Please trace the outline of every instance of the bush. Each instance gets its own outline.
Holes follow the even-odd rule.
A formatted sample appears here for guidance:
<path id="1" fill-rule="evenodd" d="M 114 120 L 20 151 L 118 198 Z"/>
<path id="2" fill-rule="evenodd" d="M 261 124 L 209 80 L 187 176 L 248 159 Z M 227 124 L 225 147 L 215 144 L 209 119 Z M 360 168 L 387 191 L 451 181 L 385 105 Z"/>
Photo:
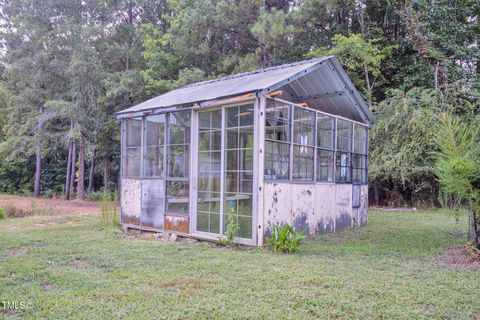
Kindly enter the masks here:
<path id="1" fill-rule="evenodd" d="M 5 219 L 6 217 L 5 209 L 4 208 L 0 208 L 0 220 Z"/>
<path id="2" fill-rule="evenodd" d="M 114 200 L 119 197 L 118 196 L 117 192 L 105 192 L 101 190 L 97 191 L 93 191 L 85 194 L 85 199 L 89 201 L 102 201 L 106 199 L 113 200 Z"/>
<path id="3" fill-rule="evenodd" d="M 292 253 L 297 252 L 302 241 L 305 237 L 303 232 L 297 232 L 289 225 L 287 224 L 282 226 L 275 225 L 272 231 L 272 235 L 267 241 L 270 246 L 275 253 Z"/>

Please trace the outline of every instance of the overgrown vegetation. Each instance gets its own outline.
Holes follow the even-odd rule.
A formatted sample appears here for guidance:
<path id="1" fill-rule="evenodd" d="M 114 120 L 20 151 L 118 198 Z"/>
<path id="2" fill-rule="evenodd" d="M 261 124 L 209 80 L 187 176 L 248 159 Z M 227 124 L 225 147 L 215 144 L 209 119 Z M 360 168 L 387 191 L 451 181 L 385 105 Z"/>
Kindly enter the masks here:
<path id="1" fill-rule="evenodd" d="M 293 253 L 298 251 L 301 243 L 305 239 L 304 232 L 296 232 L 293 227 L 287 224 L 281 225 L 274 225 L 272 229 L 272 234 L 267 240 L 267 241 L 274 253 Z"/>
<path id="2" fill-rule="evenodd" d="M 478 315 L 479 270 L 468 269 L 469 265 L 448 264 L 442 257 L 449 247 L 463 247 L 466 229 L 459 238 L 454 227 L 455 214 L 448 211 L 424 212 L 370 212 L 368 225 L 353 231 L 322 235 L 314 239 L 306 239 L 298 253 L 291 255 L 277 255 L 266 249 L 232 250 L 203 243 L 162 242 L 153 238 L 133 237 L 115 232 L 104 232 L 98 222 L 99 216 L 41 216 L 3 220 L 0 224 L 0 301 L 28 301 L 27 309 L 6 313 L 0 310 L 0 318 L 51 319 L 65 318 L 76 319 L 102 319 L 181 318 L 198 319 L 267 318 L 336 319 L 353 318 L 383 319 L 406 318 L 411 319 L 426 318 L 473 319 Z M 466 215 L 461 214 L 462 226 L 466 228 Z"/>
<path id="3" fill-rule="evenodd" d="M 471 0 L 415 1 L 328 1 L 324 0 L 304 1 L 283 0 L 279 1 L 151 0 L 92 2 L 84 1 L 23 0 L 10 1 L 0 0 L 3 27 L 0 33 L 3 45 L 0 74 L 0 146 L 0 192 L 60 195 L 83 198 L 86 192 L 116 190 L 119 170 L 119 132 L 115 112 L 171 89 L 196 81 L 327 54 L 336 54 L 376 115 L 376 124 L 373 128 L 370 155 L 373 204 L 436 206 L 440 189 L 434 175 L 434 164 L 430 155 L 435 149 L 431 125 L 441 113 L 450 110 L 463 119 L 478 116 L 480 89 L 480 52 L 478 45 L 480 2 Z"/>
<path id="4" fill-rule="evenodd" d="M 239 218 L 235 211 L 235 208 L 233 208 L 229 207 L 228 213 L 225 220 L 225 227 L 226 225 L 224 237 L 220 239 L 219 243 L 227 245 L 229 245 L 233 244 L 235 237 L 239 235 L 238 234 L 240 230 Z"/>
<path id="5" fill-rule="evenodd" d="M 102 199 L 100 208 L 101 220 L 103 227 L 108 228 L 116 228 L 120 226 L 120 215 L 118 206 L 119 202 L 118 194 L 114 193 L 115 194 L 105 194 Z"/>
<path id="6" fill-rule="evenodd" d="M 440 150 L 435 153 L 436 159 L 436 164 L 435 169 L 441 185 L 445 192 L 453 195 L 456 202 L 461 206 L 465 206 L 469 211 L 471 215 L 471 231 L 475 247 L 480 249 L 480 180 L 480 133 L 479 128 L 471 123 L 465 123 L 460 119 L 449 114 L 443 114 L 439 121 L 438 130 L 436 130 L 436 142 Z"/>

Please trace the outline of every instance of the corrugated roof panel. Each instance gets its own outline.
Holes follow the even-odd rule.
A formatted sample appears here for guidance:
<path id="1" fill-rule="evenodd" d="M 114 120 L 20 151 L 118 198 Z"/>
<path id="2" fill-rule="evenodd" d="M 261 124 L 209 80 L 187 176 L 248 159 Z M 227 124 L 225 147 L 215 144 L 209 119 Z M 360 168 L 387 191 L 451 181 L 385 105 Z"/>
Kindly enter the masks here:
<path id="1" fill-rule="evenodd" d="M 335 57 L 330 56 L 321 58 L 293 63 L 220 78 L 189 85 L 169 92 L 122 111 L 118 114 L 128 114 L 138 112 L 149 111 L 154 109 L 198 103 L 249 93 L 267 94 L 272 90 L 282 89 L 285 93 L 281 96 L 294 102 L 305 102 L 311 107 L 329 113 L 341 116 L 361 122 L 372 123 L 374 118 L 372 114 Z"/>
<path id="2" fill-rule="evenodd" d="M 302 71 L 329 58 L 330 57 L 319 58 L 296 63 L 254 71 L 198 83 L 180 88 L 169 92 L 122 111 L 118 113 L 127 113 L 150 110 L 152 109 L 192 103 L 211 100 L 240 94 L 265 89 Z"/>

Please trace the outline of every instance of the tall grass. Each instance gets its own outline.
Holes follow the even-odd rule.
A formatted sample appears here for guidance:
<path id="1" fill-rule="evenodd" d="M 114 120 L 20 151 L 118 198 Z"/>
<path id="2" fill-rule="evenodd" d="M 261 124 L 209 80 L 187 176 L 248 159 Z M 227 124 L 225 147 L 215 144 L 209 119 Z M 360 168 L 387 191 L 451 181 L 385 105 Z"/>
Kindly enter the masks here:
<path id="1" fill-rule="evenodd" d="M 102 197 L 100 210 L 101 214 L 101 221 L 102 225 L 106 228 L 116 228 L 120 226 L 119 210 L 118 203 L 119 198 L 117 193 L 112 194 L 106 194 Z"/>

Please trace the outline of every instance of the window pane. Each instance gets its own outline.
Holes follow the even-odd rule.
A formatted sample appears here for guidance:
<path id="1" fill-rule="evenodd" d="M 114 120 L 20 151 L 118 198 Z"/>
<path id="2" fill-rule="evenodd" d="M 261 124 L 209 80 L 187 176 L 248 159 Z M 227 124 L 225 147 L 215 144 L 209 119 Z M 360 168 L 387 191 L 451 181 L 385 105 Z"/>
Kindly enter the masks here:
<path id="1" fill-rule="evenodd" d="M 345 183 L 347 182 L 351 182 L 351 154 L 349 153 L 341 152 L 337 152 L 336 161 L 336 182 L 341 182 Z"/>
<path id="2" fill-rule="evenodd" d="M 123 172 L 124 176 L 129 177 L 139 177 L 141 173 L 140 171 L 141 169 L 141 147 L 131 147 L 129 148 L 124 148 L 124 155 Z"/>
<path id="3" fill-rule="evenodd" d="M 253 119 L 254 108 L 253 104 L 249 104 L 249 105 L 240 106 L 239 109 L 240 126 L 253 126 Z"/>
<path id="4" fill-rule="evenodd" d="M 170 113 L 169 122 L 169 144 L 188 144 L 190 141 L 190 117 L 191 111 L 181 111 L 179 112 L 174 112 Z"/>
<path id="5" fill-rule="evenodd" d="M 290 144 L 277 142 L 265 141 L 265 178 L 268 179 L 285 179 L 285 180 L 289 178 L 289 172 L 290 150 Z"/>
<path id="6" fill-rule="evenodd" d="M 337 119 L 337 148 L 338 150 L 351 152 L 352 150 L 352 137 L 353 123 L 350 122 L 345 120 L 339 119 Z"/>
<path id="7" fill-rule="evenodd" d="M 354 136 L 354 152 L 356 153 L 363 154 L 367 154 L 367 128 L 363 126 L 359 125 L 355 125 Z"/>
<path id="8" fill-rule="evenodd" d="M 353 156 L 353 182 L 355 183 L 359 183 L 366 184 L 367 182 L 367 166 L 368 168 L 367 160 L 367 156 L 363 155 L 355 154 Z"/>
<path id="9" fill-rule="evenodd" d="M 334 119 L 335 118 L 320 114 L 317 114 L 317 146 L 328 149 L 334 149 L 334 143 L 335 139 L 334 132 Z"/>
<path id="10" fill-rule="evenodd" d="M 184 181 L 167 181 L 167 212 L 180 214 L 181 215 L 188 215 L 189 211 L 189 183 Z"/>
<path id="11" fill-rule="evenodd" d="M 326 182 L 333 182 L 333 175 L 334 169 L 333 171 L 334 159 L 334 151 L 318 149 L 317 152 L 317 181 Z"/>
<path id="12" fill-rule="evenodd" d="M 190 124 L 191 110 L 187 111 L 173 112 L 169 114 L 168 121 L 168 130 L 169 134 L 167 144 L 167 160 L 168 177 L 189 177 L 189 160 Z M 200 150 L 205 150 L 212 144 L 212 136 L 207 134 L 200 134 L 200 141 L 199 146 Z M 211 122 L 211 116 L 208 120 L 204 115 L 202 119 L 203 125 L 206 125 L 207 122 Z"/>
<path id="13" fill-rule="evenodd" d="M 164 145 L 165 141 L 164 137 L 165 135 L 165 114 L 160 114 L 162 115 L 158 115 L 150 116 L 146 117 L 146 146 L 155 146 Z"/>
<path id="14" fill-rule="evenodd" d="M 315 112 L 299 107 L 294 107 L 294 140 L 293 142 L 297 144 L 313 146 L 314 144 L 314 126 Z"/>
<path id="15" fill-rule="evenodd" d="M 145 157 L 145 177 L 159 177 L 164 175 L 163 158 L 164 160 L 164 146 L 147 146 L 145 152 L 146 152 Z"/>
<path id="16" fill-rule="evenodd" d="M 225 152 L 225 166 L 226 168 L 224 184 L 225 199 L 224 222 L 223 231 L 225 232 L 227 218 L 230 214 L 240 225 L 239 237 L 251 238 L 251 232 L 252 226 L 250 217 L 250 224 L 240 223 L 241 219 L 240 214 L 246 214 L 251 216 L 251 204 L 253 180 L 253 109 L 252 105 L 247 105 L 233 108 L 229 108 L 237 111 L 236 117 L 240 119 L 236 123 L 231 118 L 233 111 L 227 109 L 227 113 L 226 126 L 230 126 L 227 130 L 227 144 L 228 148 Z"/>
<path id="17" fill-rule="evenodd" d="M 189 149 L 188 145 L 184 146 L 185 145 L 178 145 L 176 146 L 171 146 L 167 149 L 169 154 L 168 159 L 168 168 L 170 177 L 188 177 L 189 171 Z"/>
<path id="18" fill-rule="evenodd" d="M 134 147 L 141 146 L 142 124 L 142 120 L 140 119 L 126 119 L 125 122 L 125 131 L 126 129 L 125 136 L 125 143 L 124 147 Z"/>
<path id="19" fill-rule="evenodd" d="M 164 175 L 164 163 L 165 123 L 166 116 L 163 114 L 160 115 L 146 116 L 146 143 L 144 159 L 145 173 L 144 173 L 146 177 L 159 177 Z"/>
<path id="20" fill-rule="evenodd" d="M 266 139 L 281 141 L 289 141 L 290 137 L 290 131 L 291 117 L 290 112 L 291 106 L 267 98 L 266 121 Z"/>
<path id="21" fill-rule="evenodd" d="M 314 157 L 313 153 L 315 148 L 306 147 L 302 146 L 294 146 L 293 161 L 293 175 L 292 180 L 313 180 L 313 176 L 314 170 L 313 171 L 314 161 Z"/>

